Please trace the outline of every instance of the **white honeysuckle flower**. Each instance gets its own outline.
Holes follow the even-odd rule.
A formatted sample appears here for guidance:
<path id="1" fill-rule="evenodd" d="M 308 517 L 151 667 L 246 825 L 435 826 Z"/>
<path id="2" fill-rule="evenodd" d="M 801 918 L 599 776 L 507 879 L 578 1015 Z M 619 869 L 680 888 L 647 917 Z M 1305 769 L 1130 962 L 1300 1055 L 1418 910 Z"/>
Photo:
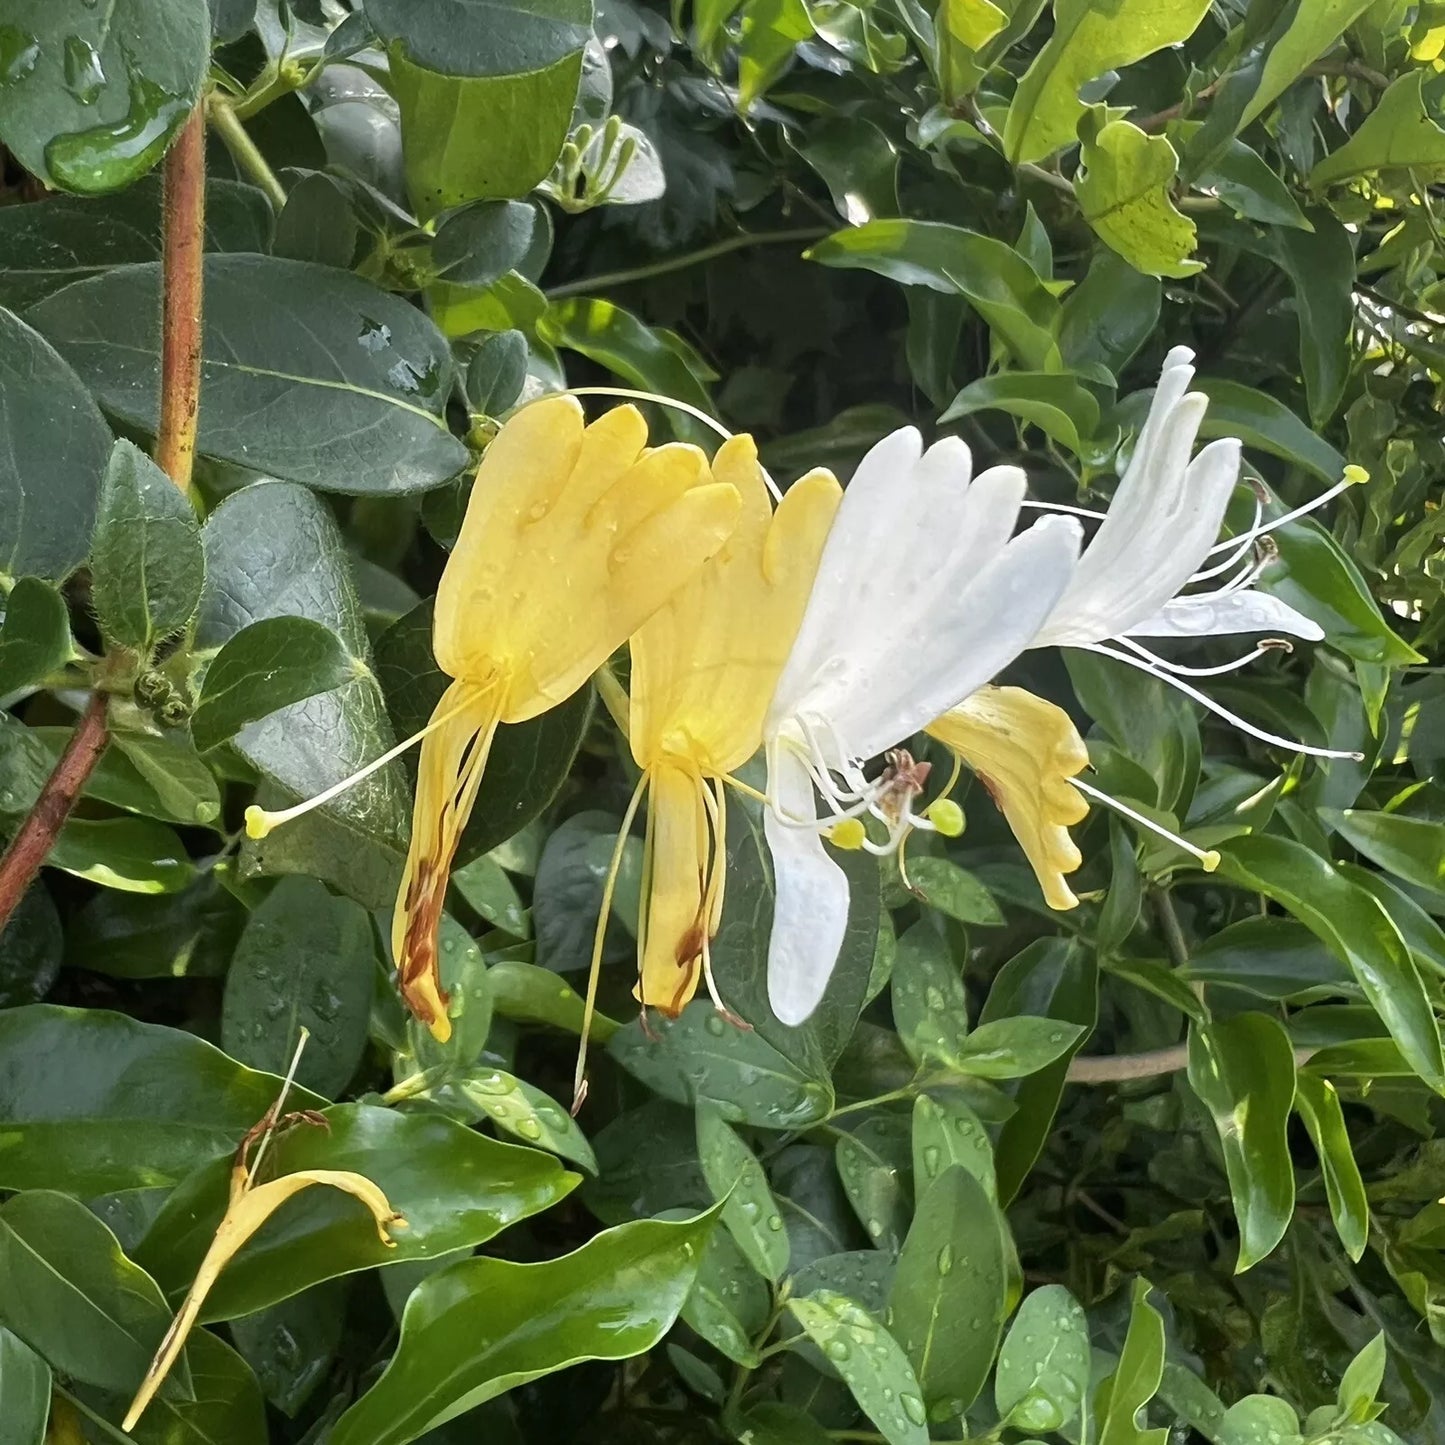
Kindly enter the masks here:
<path id="1" fill-rule="evenodd" d="M 781 675 L 764 728 L 769 775 L 765 828 L 774 864 L 776 898 L 768 968 L 770 1006 L 783 1023 L 800 1024 L 816 1007 L 837 959 L 847 921 L 848 891 L 845 874 L 824 850 L 821 833 L 839 821 L 867 813 L 887 823 L 893 847 L 910 826 L 929 826 L 910 812 L 917 785 L 902 759 L 876 780 L 864 778 L 862 763 L 889 751 L 976 691 L 1026 648 L 1067 587 L 1077 562 L 1082 528 L 1071 518 L 1047 517 L 1013 537 L 1026 486 L 1020 468 L 994 467 L 971 480 L 972 458 L 964 442 L 950 437 L 924 451 L 918 430 L 907 427 L 883 439 L 867 453 L 844 493 L 799 630 Z M 815 787 L 832 815 L 818 820 Z"/>

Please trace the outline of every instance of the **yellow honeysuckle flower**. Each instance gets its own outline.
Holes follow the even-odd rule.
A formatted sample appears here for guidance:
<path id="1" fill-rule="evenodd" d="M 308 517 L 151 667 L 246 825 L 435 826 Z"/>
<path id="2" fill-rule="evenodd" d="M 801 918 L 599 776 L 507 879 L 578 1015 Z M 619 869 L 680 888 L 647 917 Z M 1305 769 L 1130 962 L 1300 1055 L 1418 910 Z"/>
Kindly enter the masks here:
<path id="1" fill-rule="evenodd" d="M 741 501 L 733 485 L 712 479 L 705 454 L 691 445 L 671 444 L 648 450 L 646 424 L 635 406 L 619 406 L 587 426 L 576 398 L 560 394 L 526 406 L 502 426 L 481 461 L 461 530 L 438 587 L 432 643 L 437 664 L 452 679 L 422 734 L 411 842 L 393 921 L 392 942 L 400 990 L 411 1011 L 444 1043 L 451 1031 L 438 975 L 437 935 L 452 859 L 476 797 L 497 725 L 527 721 L 566 700 L 681 586 L 726 542 L 737 521 Z M 409 746 L 413 739 L 372 762 L 355 777 L 298 807 L 274 814 L 248 809 L 247 830 L 254 837 L 324 801 Z"/>
<path id="2" fill-rule="evenodd" d="M 640 975 L 635 997 L 672 1018 L 691 1000 L 707 967 L 707 944 L 716 931 L 723 901 L 724 779 L 759 751 L 763 721 L 785 658 L 795 636 L 842 490 L 831 471 L 815 469 L 794 484 L 773 510 L 753 439 L 738 435 L 721 446 L 712 463 L 715 478 L 736 488 L 743 501 L 738 525 L 723 549 L 661 607 L 632 637 L 631 750 L 650 795 L 644 871 L 649 886 L 639 939 Z"/>
<path id="3" fill-rule="evenodd" d="M 1069 780 L 1090 764 L 1087 750 L 1071 719 L 1061 708 L 1018 687 L 984 686 L 925 728 L 977 774 L 1004 815 L 1036 875 L 1049 908 L 1073 908 L 1079 902 L 1065 880 L 1083 861 L 1067 829 L 1085 818 L 1089 807 L 1083 795 Z"/>
<path id="4" fill-rule="evenodd" d="M 423 741 L 411 843 L 393 926 L 393 949 L 402 990 L 410 1007 L 442 1041 L 451 1034 L 437 973 L 436 936 L 452 857 L 474 800 L 497 724 L 523 722 L 564 701 L 727 541 L 739 517 L 739 494 L 729 482 L 712 480 L 705 455 L 693 446 L 671 444 L 647 451 L 645 421 L 634 406 L 621 406 L 584 428 L 582 406 L 572 397 L 555 397 L 525 408 L 502 428 L 484 456 L 460 534 L 437 591 L 433 648 L 439 667 L 454 679 L 434 714 L 450 718 Z"/>

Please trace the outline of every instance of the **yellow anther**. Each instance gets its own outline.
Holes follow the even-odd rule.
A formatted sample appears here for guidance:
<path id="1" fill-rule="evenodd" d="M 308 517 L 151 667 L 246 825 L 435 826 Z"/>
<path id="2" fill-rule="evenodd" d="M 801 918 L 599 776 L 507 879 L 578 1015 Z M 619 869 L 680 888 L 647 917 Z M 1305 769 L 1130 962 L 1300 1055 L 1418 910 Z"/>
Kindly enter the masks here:
<path id="1" fill-rule="evenodd" d="M 1367 469 L 1356 464 L 1348 464 L 1343 468 L 1342 479 L 1346 484 L 1361 484 L 1370 481 L 1370 474 Z"/>
<path id="2" fill-rule="evenodd" d="M 1206 872 L 1211 873 L 1217 870 L 1221 862 L 1221 856 L 1217 850 L 1206 850 L 1200 860 L 1201 868 Z"/>
<path id="3" fill-rule="evenodd" d="M 859 818 L 846 818 L 834 825 L 827 834 L 830 841 L 841 850 L 854 851 L 862 847 L 866 837 L 866 828 Z"/>
<path id="4" fill-rule="evenodd" d="M 246 836 L 254 841 L 265 838 L 271 830 L 273 823 L 271 815 L 265 810 L 255 805 L 246 807 L 244 818 Z"/>
<path id="5" fill-rule="evenodd" d="M 947 798 L 939 798 L 929 805 L 924 815 L 939 833 L 946 837 L 955 838 L 961 835 L 964 830 L 965 822 L 963 811 L 957 803 Z"/>

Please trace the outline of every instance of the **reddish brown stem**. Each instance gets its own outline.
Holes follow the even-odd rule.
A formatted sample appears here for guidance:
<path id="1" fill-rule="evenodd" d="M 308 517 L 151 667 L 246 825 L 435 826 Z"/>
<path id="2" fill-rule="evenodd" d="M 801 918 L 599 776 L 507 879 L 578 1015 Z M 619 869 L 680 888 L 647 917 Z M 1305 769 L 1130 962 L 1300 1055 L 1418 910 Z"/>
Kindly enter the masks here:
<path id="1" fill-rule="evenodd" d="M 201 373 L 205 176 L 205 127 L 203 107 L 198 105 L 180 132 L 167 157 L 164 168 L 162 280 L 163 294 L 160 419 L 155 448 L 155 459 L 184 493 L 189 490 L 195 452 Z"/>
<path id="2" fill-rule="evenodd" d="M 94 693 L 55 768 L 0 861 L 0 929 L 6 922 L 43 862 L 108 741 L 106 722 L 107 696 L 102 692 Z"/>

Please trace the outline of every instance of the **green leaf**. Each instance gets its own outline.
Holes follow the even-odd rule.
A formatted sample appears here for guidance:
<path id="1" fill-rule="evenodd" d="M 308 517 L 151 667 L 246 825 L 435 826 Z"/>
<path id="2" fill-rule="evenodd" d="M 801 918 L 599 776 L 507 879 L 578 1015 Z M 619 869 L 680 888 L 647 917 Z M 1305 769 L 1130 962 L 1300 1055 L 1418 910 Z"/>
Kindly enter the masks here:
<path id="1" fill-rule="evenodd" d="M 521 263 L 532 245 L 537 213 L 531 205 L 511 200 L 479 201 L 451 213 L 438 224 L 432 248 L 432 263 L 448 283 L 487 288 Z"/>
<path id="2" fill-rule="evenodd" d="M 1087 1031 L 1083 1026 L 1045 1018 L 1020 1016 L 979 1023 L 964 1041 L 955 1065 L 963 1073 L 981 1078 L 1012 1079 L 1036 1073 L 1063 1057 L 1080 1042 Z"/>
<path id="3" fill-rule="evenodd" d="M 364 616 L 356 598 L 346 548 L 329 508 L 305 488 L 286 483 L 259 483 L 233 494 L 212 512 L 203 531 L 207 568 L 207 586 L 197 630 L 198 646 L 218 648 L 252 622 L 279 616 L 304 616 L 331 629 L 350 653 L 356 676 L 344 686 L 297 703 L 247 726 L 232 742 L 239 752 L 286 795 L 285 802 L 308 798 L 345 779 L 395 743 L 378 685 L 368 668 L 369 652 Z M 322 808 L 276 830 L 267 839 L 242 849 L 243 872 L 311 873 L 372 907 L 390 906 L 399 879 L 410 808 L 402 770 L 393 764 L 346 790 Z"/>
<path id="4" fill-rule="evenodd" d="M 769 1044 L 761 1035 L 726 1022 L 707 1000 L 694 1000 L 675 1022 L 659 1019 L 649 1025 L 655 1037 L 649 1039 L 635 1020 L 617 1032 L 608 1045 L 608 1053 L 629 1073 L 665 1098 L 684 1105 L 705 1101 L 716 1105 L 724 1120 L 778 1130 L 798 1129 L 825 1117 L 833 1105 L 832 1091 L 825 1079 L 806 1076 L 796 1063 Z"/>
<path id="5" fill-rule="evenodd" d="M 204 560 L 199 525 L 189 501 L 166 474 L 131 442 L 117 441 L 107 466 L 90 558 L 93 602 L 104 634 L 110 641 L 148 653 L 160 642 L 188 627 L 198 607 L 204 579 Z"/>
<path id="6" fill-rule="evenodd" d="M 1272 233 L 1277 259 L 1293 283 L 1300 329 L 1300 357 L 1311 421 L 1318 428 L 1334 414 L 1349 376 L 1354 309 L 1351 298 L 1356 269 L 1353 240 L 1347 229 L 1328 212 L 1316 207 L 1309 212 L 1310 229 L 1280 228 Z"/>
<path id="7" fill-rule="evenodd" d="M 1303 0 L 1295 6 L 1288 24 L 1268 50 L 1254 93 L 1245 105 L 1235 128 L 1242 131 L 1292 84 L 1310 64 L 1326 52 L 1370 4 L 1372 0 Z"/>
<path id="8" fill-rule="evenodd" d="M 37 578 L 23 577 L 18 580 L 5 600 L 4 621 L 0 633 L 0 694 L 10 694 L 40 682 L 49 674 L 64 666 L 74 654 L 67 607 L 63 598 L 53 587 Z"/>
<path id="9" fill-rule="evenodd" d="M 1288 1000 L 1315 990 L 1337 994 L 1340 984 L 1352 982 L 1348 969 L 1312 932 L 1293 919 L 1271 916 L 1246 917 L 1207 938 L 1193 950 L 1182 976 L 1191 981 L 1222 984 L 1249 991 L 1269 1000 Z"/>
<path id="10" fill-rule="evenodd" d="M 161 178 L 154 175 L 103 199 L 53 195 L 37 202 L 0 208 L 0 301 L 18 310 L 72 282 L 117 266 L 158 259 L 161 251 Z M 207 178 L 204 246 L 210 251 L 269 251 L 273 215 L 264 194 L 255 187 L 211 175 Z"/>
<path id="11" fill-rule="evenodd" d="M 85 1198 L 115 1190 L 169 1186 L 209 1160 L 229 1160 L 242 1136 L 275 1101 L 281 1079 L 245 1068 L 193 1035 L 100 1010 L 39 1005 L 0 1011 L 0 1055 L 7 1063 L 0 1085 L 0 1114 L 7 1122 L 0 1140 L 0 1187 L 7 1189 L 59 1189 Z M 294 1108 L 318 1107 L 324 1102 L 304 1089 L 290 1095 Z"/>
<path id="12" fill-rule="evenodd" d="M 1257 1394 L 1247 1396 L 1230 1406 L 1216 1428 L 1219 1445 L 1256 1445 L 1266 1440 L 1283 1445 L 1294 1445 L 1301 1440 L 1298 1415 L 1290 1404 L 1277 1396 Z"/>
<path id="13" fill-rule="evenodd" d="M 408 1301 L 398 1350 L 378 1383 L 340 1418 L 330 1437 L 330 1445 L 402 1445 L 509 1389 L 584 1360 L 623 1360 L 653 1348 L 673 1324 L 697 1273 L 699 1256 L 716 1222 L 715 1211 L 681 1223 L 642 1221 L 605 1231 L 571 1254 L 545 1263 L 521 1264 L 486 1257 L 461 1261 L 425 1279 Z"/>
<path id="14" fill-rule="evenodd" d="M 434 1113 L 407 1113 L 359 1104 L 342 1104 L 324 1110 L 328 1128 L 299 1124 L 276 1137 L 266 1159 L 275 1175 L 310 1169 L 351 1170 L 373 1181 L 407 1222 L 390 1248 L 382 1244 L 367 1209 L 337 1189 L 308 1191 L 305 1203 L 279 1214 L 234 1257 L 205 1301 L 202 1320 L 230 1319 L 279 1302 L 322 1280 L 381 1265 L 426 1258 L 485 1242 L 514 1222 L 550 1207 L 580 1182 L 549 1155 L 488 1139 Z M 169 1295 L 188 1287 L 225 1210 L 230 1162 L 220 1161 L 196 1171 L 170 1196 L 136 1253 Z"/>
<path id="15" fill-rule="evenodd" d="M 962 1099 L 944 1093 L 938 1100 L 921 1093 L 914 1101 L 911 1129 L 912 1160 L 916 1196 L 921 1199 L 928 1186 L 950 1167 L 958 1165 L 974 1176 L 992 1199 L 997 1197 L 993 1147 L 982 1121 Z"/>
<path id="16" fill-rule="evenodd" d="M 295 1075 L 301 1085 L 332 1098 L 352 1079 L 366 1045 L 376 952 L 370 916 L 359 904 L 333 895 L 317 880 L 295 877 L 282 879 L 249 917 L 227 976 L 221 1016 L 221 1040 L 228 1054 L 250 1067 L 285 1074 L 303 1027 L 310 1033 Z"/>
<path id="17" fill-rule="evenodd" d="M 229 1323 L 229 1333 L 246 1362 L 253 1368 L 267 1400 L 292 1419 L 322 1383 L 336 1358 L 346 1320 L 347 1286 L 343 1281 L 315 1287 L 269 1309 Z"/>
<path id="18" fill-rule="evenodd" d="M 912 1365 L 929 1412 L 934 1418 L 950 1419 L 962 1414 L 977 1396 L 992 1364 L 1007 1309 L 1008 1245 L 1003 1218 L 980 1182 L 967 1170 L 954 1165 L 923 1190 L 895 1273 L 889 1297 L 890 1318 L 895 1332 Z"/>
<path id="19" fill-rule="evenodd" d="M 891 1445 L 927 1445 L 926 1412 L 914 1372 L 897 1340 L 868 1312 L 847 1297 L 830 1290 L 818 1290 L 805 1297 L 789 1299 L 787 1306 L 809 1337 L 837 1369 L 860 1406 Z"/>
<path id="20" fill-rule="evenodd" d="M 1286 908 L 1347 963 L 1392 1037 L 1421 1078 L 1436 1089 L 1445 1087 L 1445 1067 L 1437 1023 L 1425 988 L 1397 928 L 1376 899 L 1341 875 L 1331 864 L 1301 844 L 1280 838 L 1259 836 L 1230 840 L 1220 868 L 1224 876 L 1251 890 L 1264 893 Z"/>
<path id="21" fill-rule="evenodd" d="M 532 1147 L 546 1150 L 573 1161 L 594 1175 L 599 1171 L 594 1152 L 579 1126 L 554 1099 L 528 1082 L 502 1070 L 486 1069 L 449 1080 L 434 1096 L 447 1107 L 464 1098 L 476 1117 L 483 1118 Z"/>
<path id="22" fill-rule="evenodd" d="M 714 1105 L 703 1103 L 697 1108 L 697 1146 L 703 1174 L 712 1193 L 721 1205 L 720 1219 L 753 1268 L 776 1285 L 788 1268 L 789 1239 L 762 1166 L 751 1150 L 725 1120 Z"/>
<path id="23" fill-rule="evenodd" d="M 1108 122 L 1081 151 L 1081 169 L 1075 181 L 1075 190 L 1086 219 L 1100 238 L 1140 272 L 1154 276 L 1187 277 L 1203 269 L 1203 262 L 1188 259 L 1196 244 L 1196 226 L 1175 207 L 1170 192 L 1178 170 L 1178 157 L 1166 137 L 1148 135 L 1124 120 Z"/>
<path id="24" fill-rule="evenodd" d="M 92 9 L 79 0 L 15 0 L 5 8 L 6 83 L 0 89 L 0 140 L 27 169 L 52 187 L 86 194 L 124 189 L 158 161 L 198 99 L 209 59 L 210 29 L 205 11 L 195 5 L 171 6 L 144 0 L 120 0 L 102 9 Z"/>
<path id="25" fill-rule="evenodd" d="M 1162 7 L 1149 0 L 1115 0 L 1105 8 L 1083 0 L 1055 0 L 1053 32 L 1018 84 L 1003 127 L 1004 150 L 1013 163 L 1036 161 L 1073 142 L 1078 121 L 1086 111 L 1078 93 L 1087 82 L 1189 38 L 1208 10 L 1207 0 L 1181 0 Z"/>
<path id="26" fill-rule="evenodd" d="M 1357 1422 L 1369 1420 L 1382 1386 L 1387 1359 L 1386 1336 L 1381 1330 L 1353 1358 L 1340 1380 L 1337 1397 L 1340 1412 L 1349 1419 Z"/>
<path id="27" fill-rule="evenodd" d="M 1351 1259 L 1357 1262 L 1362 1258 L 1368 1241 L 1369 1211 L 1365 1188 L 1353 1154 L 1338 1094 L 1331 1082 L 1308 1073 L 1299 1073 L 1294 1105 L 1306 1125 L 1320 1162 L 1332 1219 L 1342 1244 Z"/>
<path id="28" fill-rule="evenodd" d="M 492 855 L 487 854 L 454 871 L 451 876 L 451 884 L 468 904 L 489 923 L 518 939 L 530 938 L 532 930 L 530 914 L 510 877 Z"/>
<path id="29" fill-rule="evenodd" d="M 1213 192 L 1240 216 L 1268 225 L 1308 230 L 1311 223 L 1297 203 L 1287 184 L 1254 149 L 1236 138 L 1193 180 L 1197 188 Z M 1180 128 L 1183 135 L 1197 134 L 1197 125 Z"/>
<path id="30" fill-rule="evenodd" d="M 814 28 L 808 7 L 800 0 L 751 0 L 743 6 L 738 49 L 738 106 L 745 114 L 783 71 L 800 43 L 813 38 Z"/>
<path id="31" fill-rule="evenodd" d="M 44 337 L 7 311 L 0 309 L 0 571 L 12 578 L 30 575 L 56 582 L 64 579 L 87 555 L 111 443 L 110 432 L 82 380 Z"/>
<path id="32" fill-rule="evenodd" d="M 457 860 L 461 865 L 507 841 L 544 811 L 560 790 L 569 775 L 590 721 L 593 703 L 593 690 L 586 686 L 564 702 L 526 723 L 499 726 L 467 828 L 458 847 Z M 427 599 L 388 628 L 376 644 L 376 671 L 398 734 L 405 737 L 422 729 L 441 697 L 448 681 L 436 667 L 431 651 L 432 599 Z"/>
<path id="33" fill-rule="evenodd" d="M 353 661 L 339 637 L 327 625 L 303 616 L 275 616 L 256 621 L 230 637 L 208 667 L 191 724 L 192 739 L 202 753 L 231 740 L 249 724 L 313 696 L 340 688 L 357 676 Z"/>
<path id="34" fill-rule="evenodd" d="M 1056 327 L 1058 346 L 1064 365 L 1082 372 L 1100 365 L 1112 376 L 1118 375 L 1154 332 L 1161 308 L 1162 286 L 1158 278 L 1144 275 L 1110 249 L 1099 247 L 1083 279 L 1063 299 Z"/>
<path id="35" fill-rule="evenodd" d="M 566 140 L 581 73 L 581 48 L 544 67 L 513 75 L 473 77 L 445 75 L 417 66 L 396 49 L 391 53 L 391 80 L 401 115 L 407 189 L 418 214 L 425 220 L 453 207 L 478 199 L 524 197 L 549 174 Z"/>
<path id="36" fill-rule="evenodd" d="M 1318 189 L 1370 171 L 1411 167 L 1432 168 L 1445 163 L 1445 130 L 1433 119 L 1426 106 L 1423 88 L 1427 71 L 1418 68 L 1394 79 L 1362 124 L 1345 143 L 1317 163 L 1308 177 L 1310 187 Z"/>
<path id="37" fill-rule="evenodd" d="M 911 1212 L 908 1184 L 910 1151 L 907 1122 L 893 1114 L 874 1114 L 839 1135 L 835 1147 L 836 1168 L 848 1200 L 875 1247 L 890 1254 L 896 1254 L 906 1233 Z"/>
<path id="38" fill-rule="evenodd" d="M 910 889 L 929 906 L 963 923 L 984 926 L 1000 926 L 1005 921 L 994 900 L 980 880 L 973 874 L 946 859 L 925 855 L 913 861 L 909 868 Z"/>
<path id="39" fill-rule="evenodd" d="M 16 1335 L 0 1325 L 0 1445 L 43 1445 L 51 1406 L 52 1375 L 47 1363 Z"/>
<path id="40" fill-rule="evenodd" d="M 1383 811 L 1325 809 L 1321 811 L 1321 820 L 1388 874 L 1404 883 L 1436 894 L 1445 892 L 1445 853 L 1441 846 L 1441 826 L 1438 821 Z"/>
<path id="41" fill-rule="evenodd" d="M 1246 1013 L 1207 1027 L 1190 1027 L 1188 1081 L 1212 1116 L 1218 1131 L 1241 1237 L 1236 1272 L 1244 1271 L 1267 1256 L 1283 1237 L 1294 1209 L 1295 1181 L 1287 1143 L 1288 1118 L 1295 1096 L 1295 1063 L 1289 1039 L 1280 1024 L 1264 1013 Z"/>
<path id="42" fill-rule="evenodd" d="M 1078 457 L 1084 453 L 1086 441 L 1096 433 L 1099 420 L 1098 402 L 1074 373 L 1006 372 L 975 380 L 958 393 L 939 419 L 943 424 L 983 410 L 1001 410 L 1029 422 Z M 937 860 L 918 858 L 909 870 L 915 878 L 920 864 Z"/>
<path id="43" fill-rule="evenodd" d="M 771 1292 L 726 1231 L 714 1231 L 704 1248 L 698 1274 L 682 1310 L 682 1320 L 733 1362 L 755 1368 L 760 1360 L 751 1338 L 762 1329 L 770 1310 Z"/>
<path id="44" fill-rule="evenodd" d="M 45 886 L 36 880 L 21 896 L 0 933 L 0 1007 L 9 1008 L 33 1002 L 43 997 L 53 985 L 60 970 L 62 946 L 62 927 L 59 913 Z"/>
<path id="45" fill-rule="evenodd" d="M 472 357 L 466 373 L 465 390 L 472 407 L 484 416 L 499 417 L 515 404 L 526 380 L 528 353 L 526 338 L 520 331 L 510 330 L 487 335 Z"/>
<path id="46" fill-rule="evenodd" d="M 1034 371 L 1058 370 L 1060 357 L 1053 337 L 1060 305 L 1028 262 L 1008 244 L 970 230 L 938 222 L 886 218 L 835 233 L 814 245 L 805 256 L 822 264 L 843 269 L 867 269 L 907 286 L 922 286 L 947 294 L 962 294 L 1023 368 Z"/>
<path id="47" fill-rule="evenodd" d="M 511 0 L 438 0 L 419 6 L 412 0 L 365 0 L 366 19 L 382 39 L 397 42 L 413 64 L 453 76 L 508 76 L 542 69 L 581 50 L 591 30 L 592 0 L 534 0 L 526 4 Z"/>
<path id="48" fill-rule="evenodd" d="M 574 989 L 550 969 L 514 960 L 501 960 L 487 971 L 496 1014 L 518 1022 L 546 1024 L 580 1035 L 585 1011 L 584 1000 Z M 592 1037 L 604 1045 L 622 1026 L 604 1014 L 594 1013 L 591 1030 Z"/>
<path id="49" fill-rule="evenodd" d="M 1118 958 L 1108 960 L 1104 965 L 1106 972 L 1150 993 L 1199 1023 L 1207 1023 L 1209 1019 L 1208 1009 L 1178 970 L 1162 960 L 1152 959 Z"/>
<path id="50" fill-rule="evenodd" d="M 705 385 L 716 378 L 714 372 L 690 345 L 674 332 L 649 326 L 631 313 L 609 301 L 577 297 L 552 304 L 536 324 L 539 336 L 552 345 L 576 351 L 603 366 L 633 386 L 684 401 L 712 415 L 715 409 Z M 666 420 L 680 439 L 711 446 L 717 435 L 704 424 L 672 409 L 665 409 Z"/>
<path id="51" fill-rule="evenodd" d="M 1087 1397 L 1091 1364 L 1091 1348 L 1086 1317 L 1078 1301 L 1063 1285 L 1046 1285 L 1026 1295 L 1009 1329 L 999 1353 L 995 1382 L 995 1404 L 1000 1418 L 1016 1429 L 1038 1434 L 1055 1433 L 1075 1420 Z"/>
<path id="52" fill-rule="evenodd" d="M 136 1389 L 169 1324 L 170 1313 L 156 1282 L 123 1254 L 112 1232 L 83 1205 L 61 1193 L 34 1189 L 14 1196 L 0 1207 L 0 1322 L 65 1376 L 118 1393 Z M 184 1392 L 189 1379 L 183 1368 L 171 1388 Z"/>
<path id="53" fill-rule="evenodd" d="M 1146 1302 L 1150 1286 L 1145 1279 L 1134 1280 L 1130 1318 L 1124 1345 L 1114 1373 L 1100 1384 L 1094 1398 L 1094 1413 L 1099 1422 L 1099 1445 L 1166 1445 L 1168 1429 L 1142 1429 L 1138 1423 L 1138 1415 L 1158 1391 L 1163 1373 L 1165 1354 L 1165 1330 L 1160 1314 Z"/>
<path id="54" fill-rule="evenodd" d="M 931 1063 L 954 1066 L 966 1047 L 969 1028 L 967 1003 L 960 974 L 937 930 L 924 921 L 911 926 L 898 940 L 891 982 L 891 997 L 895 1028 L 910 1057 L 920 1066 Z"/>
<path id="55" fill-rule="evenodd" d="M 1196 388 L 1209 397 L 1210 405 L 1201 427 L 1201 436 L 1212 437 L 1231 436 L 1307 470 L 1331 487 L 1339 481 L 1346 459 L 1283 404 L 1255 389 L 1229 380 L 1207 377 L 1196 380 Z"/>
<path id="56" fill-rule="evenodd" d="M 146 818 L 132 817 L 93 820 L 73 817 L 67 821 L 45 861 L 50 865 L 108 888 L 147 894 L 180 892 L 191 885 L 197 872 L 175 830 L 166 825 Z"/>
<path id="57" fill-rule="evenodd" d="M 350 493 L 403 493 L 438 485 L 467 465 L 467 450 L 447 431 L 442 412 L 451 389 L 452 363 L 445 341 L 427 316 L 398 297 L 331 267 L 255 255 L 211 255 L 204 260 L 205 325 L 197 444 L 200 454 L 317 488 Z M 62 289 L 33 306 L 26 315 L 74 367 L 106 410 L 132 426 L 154 431 L 158 416 L 160 279 L 158 263 L 120 267 Z"/>

